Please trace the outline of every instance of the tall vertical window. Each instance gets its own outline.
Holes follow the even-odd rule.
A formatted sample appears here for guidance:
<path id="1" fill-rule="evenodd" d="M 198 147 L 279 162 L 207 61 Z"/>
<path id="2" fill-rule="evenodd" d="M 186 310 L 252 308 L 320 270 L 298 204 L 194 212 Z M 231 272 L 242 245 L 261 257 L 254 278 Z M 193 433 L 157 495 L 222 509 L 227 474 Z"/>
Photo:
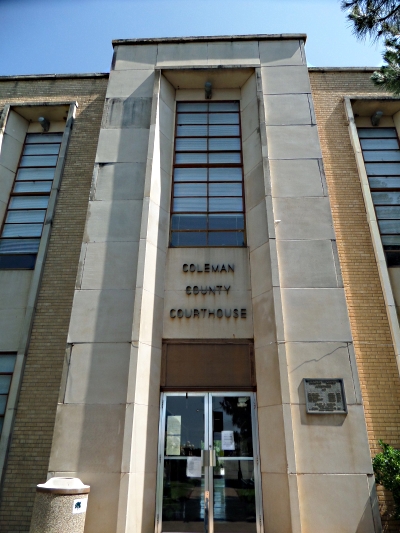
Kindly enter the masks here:
<path id="1" fill-rule="evenodd" d="M 181 102 L 177 104 L 171 230 L 171 246 L 181 247 L 190 246 L 245 246 L 244 200 L 243 189 L 243 170 L 241 146 L 240 115 L 239 102 Z"/>
<path id="2" fill-rule="evenodd" d="M 0 237 L 0 268 L 34 268 L 47 208 L 63 133 L 44 133 L 42 134 L 27 134 L 15 179 Z"/>
<path id="3" fill-rule="evenodd" d="M 396 128 L 359 128 L 358 132 L 363 154 L 365 165 L 382 240 L 388 266 L 400 266 L 400 151 Z"/>
<path id="4" fill-rule="evenodd" d="M 4 419 L 8 396 L 10 388 L 11 380 L 15 365 L 16 355 L 15 353 L 0 353 L 0 436 L 2 430 Z"/>

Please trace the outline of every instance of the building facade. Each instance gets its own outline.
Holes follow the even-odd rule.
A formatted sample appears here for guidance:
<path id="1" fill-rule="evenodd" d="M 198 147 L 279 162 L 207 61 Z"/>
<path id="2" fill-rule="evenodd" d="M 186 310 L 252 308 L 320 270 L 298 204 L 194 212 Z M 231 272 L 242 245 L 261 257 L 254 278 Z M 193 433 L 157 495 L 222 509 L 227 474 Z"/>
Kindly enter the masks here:
<path id="1" fill-rule="evenodd" d="M 400 298 L 400 151 L 398 141 L 400 101 L 376 91 L 371 82 L 369 69 L 307 69 L 303 35 L 236 36 L 115 41 L 111 74 L 0 78 L 1 119 L 0 184 L 0 407 L 1 531 L 29 531 L 36 485 L 53 476 L 78 477 L 91 486 L 85 533 L 137 532 L 285 533 L 398 531 L 390 495 L 375 485 L 371 460 L 379 450 L 378 439 L 400 447 L 399 324 L 397 314 Z"/>

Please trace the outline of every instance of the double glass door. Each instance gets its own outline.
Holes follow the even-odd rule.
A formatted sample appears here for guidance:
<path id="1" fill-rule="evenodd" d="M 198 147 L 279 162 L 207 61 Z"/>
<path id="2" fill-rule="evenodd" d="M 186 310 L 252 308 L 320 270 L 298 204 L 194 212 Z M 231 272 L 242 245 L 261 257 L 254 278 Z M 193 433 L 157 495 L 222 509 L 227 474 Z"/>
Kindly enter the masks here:
<path id="1" fill-rule="evenodd" d="M 170 532 L 175 533 L 260 533 L 262 524 L 260 484 L 255 398 L 253 393 L 164 393 L 161 399 L 161 408 L 156 521 L 156 533 Z"/>

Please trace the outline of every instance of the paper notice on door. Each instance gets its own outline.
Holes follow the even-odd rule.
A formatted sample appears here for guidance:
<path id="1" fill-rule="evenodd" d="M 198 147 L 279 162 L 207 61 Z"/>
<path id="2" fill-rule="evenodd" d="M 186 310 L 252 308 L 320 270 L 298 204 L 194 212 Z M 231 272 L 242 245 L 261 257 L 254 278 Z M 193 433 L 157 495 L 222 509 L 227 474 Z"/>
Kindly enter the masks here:
<path id="1" fill-rule="evenodd" d="M 180 455 L 180 436 L 167 436 L 166 441 L 166 454 L 167 456 Z"/>
<path id="2" fill-rule="evenodd" d="M 192 478 L 201 478 L 201 473 L 202 461 L 201 457 L 188 457 L 187 460 L 186 476 Z"/>
<path id="3" fill-rule="evenodd" d="M 221 449 L 223 450 L 230 451 L 235 451 L 234 432 L 232 431 L 222 431 L 221 434 Z"/>
<path id="4" fill-rule="evenodd" d="M 181 435 L 181 416 L 167 416 L 167 435 Z"/>

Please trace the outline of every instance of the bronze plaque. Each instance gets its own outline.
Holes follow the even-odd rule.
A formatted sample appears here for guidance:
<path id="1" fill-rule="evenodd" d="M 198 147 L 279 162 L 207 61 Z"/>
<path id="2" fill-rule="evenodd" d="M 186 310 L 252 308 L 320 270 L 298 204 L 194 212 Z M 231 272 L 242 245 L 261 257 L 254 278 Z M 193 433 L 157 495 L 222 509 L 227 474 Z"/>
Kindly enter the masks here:
<path id="1" fill-rule="evenodd" d="M 339 379 L 304 379 L 306 403 L 306 409 L 308 414 L 342 414 L 347 413 L 347 408 L 344 391 L 343 379 L 337 378 Z"/>

